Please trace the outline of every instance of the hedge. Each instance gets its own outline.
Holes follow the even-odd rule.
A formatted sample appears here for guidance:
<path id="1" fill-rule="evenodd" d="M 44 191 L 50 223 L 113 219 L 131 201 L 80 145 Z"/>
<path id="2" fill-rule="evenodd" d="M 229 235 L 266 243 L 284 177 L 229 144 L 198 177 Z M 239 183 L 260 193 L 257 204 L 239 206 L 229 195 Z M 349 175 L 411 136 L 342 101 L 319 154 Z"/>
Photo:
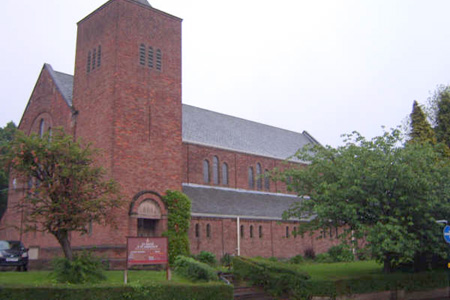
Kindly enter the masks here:
<path id="1" fill-rule="evenodd" d="M 275 296 L 289 296 L 289 299 L 309 299 L 313 296 L 320 296 L 333 298 L 337 296 L 341 296 L 386 291 L 405 290 L 406 292 L 421 291 L 446 287 L 448 286 L 448 277 L 446 271 L 439 271 L 415 273 L 374 274 L 355 278 L 351 278 L 336 280 L 320 280 L 310 279 L 306 273 L 298 270 L 298 266 L 290 264 L 276 263 L 263 259 L 251 259 L 239 257 L 235 257 L 233 260 L 235 275 L 249 281 L 253 285 L 260 286 Z"/>
<path id="2" fill-rule="evenodd" d="M 103 300 L 144 300 L 148 299 L 161 300 L 190 300 L 194 299 L 198 300 L 221 299 L 229 300 L 233 299 L 233 287 L 220 283 L 210 283 L 206 284 L 186 285 L 163 284 L 141 285 L 132 285 L 120 287 L 103 286 L 101 287 L 76 287 L 72 286 L 64 287 L 16 287 L 0 288 L 0 299 L 19 300 L 27 300 L 31 299 L 36 300 Z"/>
<path id="3" fill-rule="evenodd" d="M 216 281 L 219 279 L 216 270 L 207 264 L 198 261 L 192 258 L 183 256 L 178 256 L 175 261 L 174 266 L 174 271 L 178 274 L 186 278 L 190 279 L 194 281 Z"/>

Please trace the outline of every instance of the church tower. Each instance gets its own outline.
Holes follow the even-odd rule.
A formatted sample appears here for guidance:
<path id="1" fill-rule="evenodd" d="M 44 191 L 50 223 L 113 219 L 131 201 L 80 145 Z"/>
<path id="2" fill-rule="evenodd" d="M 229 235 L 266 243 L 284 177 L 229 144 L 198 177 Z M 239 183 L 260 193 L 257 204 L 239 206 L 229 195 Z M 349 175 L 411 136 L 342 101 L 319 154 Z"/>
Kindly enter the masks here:
<path id="1" fill-rule="evenodd" d="M 128 235 L 135 235 L 144 228 L 152 234 L 158 235 L 165 227 L 164 222 L 143 222 L 147 219 L 165 218 L 165 209 L 159 196 L 164 194 L 167 189 L 181 190 L 182 153 L 181 120 L 181 19 L 155 9 L 145 0 L 110 0 L 78 23 L 78 29 L 73 94 L 73 107 L 77 111 L 76 124 L 76 136 L 87 142 L 92 142 L 94 147 L 102 149 L 100 160 L 100 164 L 106 168 L 109 176 L 119 182 L 127 207 L 121 212 L 119 226 L 116 237 L 110 234 L 103 235 L 104 244 L 117 243 L 117 237 L 123 238 Z M 148 218 L 139 216 L 138 207 L 146 201 L 144 212 L 152 211 L 153 215 Z"/>

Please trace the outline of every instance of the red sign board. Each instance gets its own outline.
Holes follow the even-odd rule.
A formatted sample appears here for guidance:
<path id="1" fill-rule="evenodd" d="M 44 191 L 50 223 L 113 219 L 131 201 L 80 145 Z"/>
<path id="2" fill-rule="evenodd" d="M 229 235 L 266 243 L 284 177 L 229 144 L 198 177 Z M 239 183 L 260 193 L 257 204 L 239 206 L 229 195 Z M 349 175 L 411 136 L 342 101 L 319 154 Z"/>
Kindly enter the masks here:
<path id="1" fill-rule="evenodd" d="M 128 266 L 134 265 L 153 264 L 168 264 L 168 242 L 167 237 L 127 237 L 127 260 Z"/>

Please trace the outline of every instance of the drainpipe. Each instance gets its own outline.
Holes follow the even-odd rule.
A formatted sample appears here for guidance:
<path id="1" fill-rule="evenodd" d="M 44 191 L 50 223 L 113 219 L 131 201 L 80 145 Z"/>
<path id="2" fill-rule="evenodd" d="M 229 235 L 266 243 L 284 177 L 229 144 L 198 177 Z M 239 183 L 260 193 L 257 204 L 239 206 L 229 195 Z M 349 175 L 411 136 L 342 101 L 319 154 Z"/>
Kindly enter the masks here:
<path id="1" fill-rule="evenodd" d="M 237 256 L 240 256 L 240 217 L 237 217 L 237 245 Z"/>

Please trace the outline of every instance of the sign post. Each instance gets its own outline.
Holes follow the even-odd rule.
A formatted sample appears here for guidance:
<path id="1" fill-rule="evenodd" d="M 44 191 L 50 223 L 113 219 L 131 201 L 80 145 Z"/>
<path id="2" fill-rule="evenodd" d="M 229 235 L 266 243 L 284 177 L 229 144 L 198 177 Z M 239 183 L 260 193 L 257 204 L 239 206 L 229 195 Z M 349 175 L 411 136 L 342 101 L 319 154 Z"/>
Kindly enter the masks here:
<path id="1" fill-rule="evenodd" d="M 450 226 L 448 225 L 446 225 L 443 230 L 443 236 L 446 243 L 450 244 Z M 447 286 L 450 286 L 450 264 L 448 261 L 447 267 L 447 271 L 448 281 L 449 285 Z M 448 260 L 450 260 L 450 254 L 447 249 L 448 255 Z M 448 291 L 449 295 L 448 295 L 450 298 L 450 290 L 448 287 Z M 447 221 L 444 222 L 447 223 Z"/>
<path id="2" fill-rule="evenodd" d="M 170 268 L 168 260 L 168 237 L 127 237 L 127 263 L 126 268 L 124 274 L 124 281 L 126 285 L 128 278 L 128 267 L 135 265 L 149 265 L 166 264 L 167 268 L 167 280 L 170 280 Z"/>

